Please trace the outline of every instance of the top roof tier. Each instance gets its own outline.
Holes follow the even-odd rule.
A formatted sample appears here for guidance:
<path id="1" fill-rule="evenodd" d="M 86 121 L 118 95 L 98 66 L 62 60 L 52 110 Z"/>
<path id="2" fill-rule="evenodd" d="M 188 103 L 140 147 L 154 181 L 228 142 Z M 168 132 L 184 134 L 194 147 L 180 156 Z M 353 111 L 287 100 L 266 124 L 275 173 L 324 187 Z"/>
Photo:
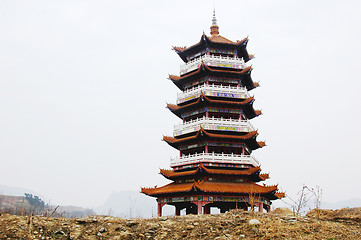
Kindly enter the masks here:
<path id="1" fill-rule="evenodd" d="M 212 24 L 210 28 L 210 32 L 211 36 L 207 36 L 203 33 L 199 42 L 189 47 L 173 47 L 173 49 L 180 57 L 185 63 L 193 59 L 203 55 L 209 52 L 213 54 L 228 55 L 234 55 L 239 58 L 243 58 L 245 62 L 249 61 L 253 57 L 248 54 L 246 47 L 248 42 L 248 38 L 244 38 L 243 40 L 234 42 L 220 35 L 219 34 L 219 28 L 215 19 L 215 15 L 213 15 Z"/>

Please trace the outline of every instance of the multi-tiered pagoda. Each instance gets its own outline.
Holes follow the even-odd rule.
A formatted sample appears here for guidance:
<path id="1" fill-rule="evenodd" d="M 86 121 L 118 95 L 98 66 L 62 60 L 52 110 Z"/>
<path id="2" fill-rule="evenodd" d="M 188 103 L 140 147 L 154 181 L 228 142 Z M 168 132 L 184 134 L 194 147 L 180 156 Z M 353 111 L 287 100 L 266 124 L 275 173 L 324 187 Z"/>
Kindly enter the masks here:
<path id="1" fill-rule="evenodd" d="M 159 173 L 173 182 L 162 187 L 142 188 L 140 192 L 157 198 L 158 206 L 158 216 L 162 216 L 162 207 L 166 204 L 175 206 L 175 214 L 179 216 L 182 209 L 186 209 L 186 213 L 201 214 L 210 214 L 210 207 L 217 207 L 222 212 L 237 208 L 246 210 L 257 206 L 259 211 L 270 210 L 271 201 L 284 197 L 284 193 L 277 192 L 277 186 L 269 186 L 256 184 L 269 178 L 269 174 L 262 174 L 259 162 L 251 155 L 254 150 L 264 147 L 265 143 L 256 140 L 258 133 L 249 120 L 260 115 L 261 112 L 253 108 L 254 99 L 248 92 L 258 86 L 251 78 L 252 68 L 246 64 L 253 56 L 248 54 L 246 47 L 249 39 L 233 42 L 219 35 L 219 29 L 214 13 L 211 28 L 210 37 L 203 34 L 199 42 L 191 47 L 173 47 L 175 51 L 185 63 L 180 70 L 180 76 L 169 75 L 169 78 L 182 92 L 177 95 L 177 104 L 167 104 L 168 109 L 174 114 L 183 120 L 183 124 L 175 125 L 173 137 L 164 136 L 163 140 L 180 151 L 180 156 L 170 160 L 172 170 L 161 169 Z"/>

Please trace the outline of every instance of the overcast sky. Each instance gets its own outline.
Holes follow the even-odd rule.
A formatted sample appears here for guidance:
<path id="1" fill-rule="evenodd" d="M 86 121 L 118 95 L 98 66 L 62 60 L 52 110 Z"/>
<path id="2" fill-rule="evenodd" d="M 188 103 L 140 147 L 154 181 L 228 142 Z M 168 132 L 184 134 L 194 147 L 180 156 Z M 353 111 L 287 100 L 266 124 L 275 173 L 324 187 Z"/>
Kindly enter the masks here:
<path id="1" fill-rule="evenodd" d="M 171 50 L 171 46 L 188 46 L 199 42 L 203 31 L 208 35 L 212 17 L 213 1 L 140 1 L 42 0 L 34 1 L 0 0 L 0 184 L 27 188 L 43 194 L 54 203 L 78 205 L 86 207 L 101 205 L 112 192 L 126 189 L 139 191 L 141 186 L 160 186 L 169 182 L 158 174 L 160 168 L 169 168 L 169 159 L 179 154 L 160 139 L 164 135 L 172 135 L 173 125 L 181 121 L 165 108 L 166 102 L 175 103 L 178 90 L 167 78 L 168 74 L 179 74 L 180 58 Z M 272 177 L 265 183 L 275 184 L 292 196 L 305 184 L 312 186 L 319 185 L 323 190 L 323 200 L 330 202 L 361 197 L 360 175 L 361 111 L 361 59 L 361 1 L 340 1 L 236 0 L 232 1 L 216 1 L 216 14 L 221 35 L 235 41 L 249 36 L 248 51 L 257 57 L 249 63 L 253 65 L 252 79 L 262 85 L 250 93 L 255 96 L 255 109 L 262 109 L 264 114 L 253 121 L 260 134 L 258 140 L 266 140 L 267 147 L 254 152 L 264 171 Z"/>

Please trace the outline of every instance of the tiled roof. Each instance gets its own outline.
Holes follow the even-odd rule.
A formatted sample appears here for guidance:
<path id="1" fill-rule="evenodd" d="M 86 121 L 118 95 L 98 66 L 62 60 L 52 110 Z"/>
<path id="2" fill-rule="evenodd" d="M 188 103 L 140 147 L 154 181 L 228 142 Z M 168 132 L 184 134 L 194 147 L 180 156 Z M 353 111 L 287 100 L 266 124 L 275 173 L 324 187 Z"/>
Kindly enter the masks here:
<path id="1" fill-rule="evenodd" d="M 245 38 L 242 40 L 234 42 L 220 35 L 214 36 L 214 35 L 209 37 L 204 34 L 201 36 L 201 40 L 197 43 L 191 46 L 187 47 L 175 47 L 174 45 L 173 50 L 175 50 L 177 52 L 183 52 L 199 45 L 201 45 L 205 38 L 208 42 L 214 43 L 227 44 L 231 45 L 238 46 L 242 44 L 246 41 L 248 41 L 248 38 Z"/>
<path id="2" fill-rule="evenodd" d="M 169 79 L 173 80 L 174 81 L 182 80 L 189 77 L 199 74 L 202 71 L 206 70 L 210 72 L 221 73 L 225 73 L 236 74 L 241 75 L 247 73 L 248 71 L 252 71 L 252 66 L 247 67 L 241 70 L 232 70 L 219 69 L 211 68 L 208 66 L 203 62 L 202 62 L 198 69 L 188 73 L 181 76 L 171 75 L 169 75 Z"/>
<path id="3" fill-rule="evenodd" d="M 195 170 L 187 171 L 177 172 L 173 170 L 169 170 L 161 169 L 159 173 L 168 178 L 175 178 L 185 176 L 189 176 L 194 175 L 199 172 L 202 171 L 206 172 L 210 174 L 223 175 L 231 175 L 246 176 L 254 174 L 260 171 L 260 167 L 255 167 L 249 168 L 245 170 L 238 170 L 218 169 L 211 169 L 206 167 L 202 164 L 200 164 Z"/>
<path id="4" fill-rule="evenodd" d="M 203 99 L 211 103 L 227 104 L 234 105 L 245 105 L 250 103 L 254 101 L 254 97 L 252 97 L 248 98 L 241 102 L 230 101 L 222 100 L 216 100 L 208 98 L 207 96 L 202 93 L 201 93 L 196 102 L 191 103 L 184 105 L 181 106 L 172 104 L 167 104 L 167 106 L 171 111 L 175 111 L 179 110 L 184 109 L 191 106 L 195 106 L 201 102 L 203 96 Z"/>
<path id="5" fill-rule="evenodd" d="M 207 38 L 212 42 L 221 43 L 223 43 L 237 45 L 238 45 L 237 42 L 234 42 L 220 35 L 213 35 Z"/>
<path id="6" fill-rule="evenodd" d="M 162 187 L 146 188 L 142 188 L 141 192 L 151 196 L 158 196 L 164 194 L 188 192 L 192 191 L 193 189 L 197 189 L 199 191 L 206 193 L 223 193 L 246 194 L 264 194 L 271 193 L 278 190 L 277 184 L 273 186 L 269 186 L 263 185 L 263 186 L 256 184 L 252 182 L 246 183 L 222 182 L 212 182 L 202 180 L 204 181 L 189 183 L 171 183 L 166 185 Z"/>
<path id="7" fill-rule="evenodd" d="M 242 140 L 249 139 L 259 134 L 258 133 L 257 131 L 253 131 L 241 136 L 235 135 L 220 134 L 216 134 L 210 133 L 205 130 L 201 127 L 200 131 L 199 129 L 196 135 L 179 139 L 177 138 L 166 136 L 163 137 L 163 140 L 170 144 L 179 143 L 187 141 L 196 139 L 203 135 L 213 138 L 231 139 Z M 264 143 L 263 147 L 265 145 Z M 264 142 L 259 142 L 262 143 Z"/>

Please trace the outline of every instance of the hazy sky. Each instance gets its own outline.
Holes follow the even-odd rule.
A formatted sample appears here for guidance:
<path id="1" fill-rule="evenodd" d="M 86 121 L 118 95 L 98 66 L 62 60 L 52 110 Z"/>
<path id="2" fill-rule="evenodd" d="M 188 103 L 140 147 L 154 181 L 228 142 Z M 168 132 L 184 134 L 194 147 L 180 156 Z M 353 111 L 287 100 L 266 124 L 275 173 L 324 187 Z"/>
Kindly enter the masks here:
<path id="1" fill-rule="evenodd" d="M 175 103 L 178 90 L 167 78 L 168 73 L 179 74 L 180 58 L 171 50 L 171 46 L 188 46 L 199 42 L 203 31 L 208 35 L 212 17 L 213 1 L 136 1 L 44 0 L 32 1 L 0 0 L 0 184 L 27 188 L 43 194 L 54 203 L 78 205 L 88 207 L 101 205 L 112 192 L 126 189 L 139 191 L 141 186 L 159 186 L 169 182 L 158 174 L 160 168 L 169 168 L 169 159 L 179 154 L 162 140 L 162 135 L 172 135 L 173 125 L 181 121 L 165 108 L 166 102 Z M 216 14 L 221 35 L 235 41 L 249 36 L 248 51 L 257 57 L 249 63 L 253 65 L 252 79 L 262 85 L 250 93 L 255 95 L 255 109 L 262 109 L 264 114 L 252 122 L 259 131 L 259 140 L 265 140 L 268 146 L 254 152 L 264 171 L 272 177 L 266 184 L 276 184 L 290 195 L 294 195 L 303 183 L 322 188 L 324 201 L 335 201 L 361 197 L 359 174 L 361 167 L 360 146 L 361 140 L 361 73 L 361 1 L 340 1 L 236 0 L 216 2 Z"/>

